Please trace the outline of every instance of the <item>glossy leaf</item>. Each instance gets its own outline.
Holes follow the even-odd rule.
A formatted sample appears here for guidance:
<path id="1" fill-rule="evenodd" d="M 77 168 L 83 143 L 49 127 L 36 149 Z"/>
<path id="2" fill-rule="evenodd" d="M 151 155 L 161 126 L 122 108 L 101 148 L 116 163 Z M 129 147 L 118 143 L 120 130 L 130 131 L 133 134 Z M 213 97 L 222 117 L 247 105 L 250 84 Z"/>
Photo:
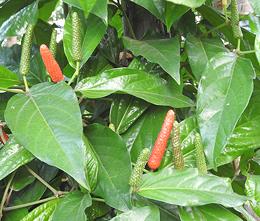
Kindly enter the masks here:
<path id="1" fill-rule="evenodd" d="M 87 28 L 85 32 L 82 36 L 83 41 L 82 44 L 82 57 L 81 66 L 86 63 L 86 62 L 90 57 L 93 52 L 100 42 L 106 30 L 106 26 L 100 18 L 92 14 L 90 14 L 86 22 L 86 26 Z M 71 14 L 69 14 L 66 19 L 64 29 L 64 37 L 63 35 L 64 43 L 64 51 L 68 60 L 70 65 L 75 68 L 75 64 L 72 57 L 72 25 Z"/>
<path id="2" fill-rule="evenodd" d="M 197 80 L 200 80 L 201 76 L 206 68 L 211 58 L 215 56 L 218 52 L 228 52 L 221 40 L 216 38 L 210 38 L 212 39 L 205 38 L 201 39 L 197 38 L 192 35 L 188 35 L 186 42 L 185 49 L 188 55 L 189 63 L 191 67 L 192 71 L 192 72 L 195 76 Z"/>
<path id="3" fill-rule="evenodd" d="M 35 1 L 35 2 L 19 11 L 15 14 L 13 15 L 1 25 L 0 30 L 0 41 L 4 40 L 5 37 L 21 35 L 21 34 L 25 33 L 25 29 L 28 24 L 32 24 L 36 23 L 37 18 L 38 14 L 37 13 L 38 5 L 38 1 Z"/>
<path id="4" fill-rule="evenodd" d="M 177 88 L 173 88 L 164 80 L 160 78 L 140 70 L 131 69 L 125 68 L 118 68 L 106 71 L 99 75 L 92 77 L 87 78 L 78 83 L 75 89 L 83 95 L 88 98 L 99 98 L 104 97 L 116 92 L 121 93 L 127 93 L 145 100 L 148 102 L 158 105 L 166 106 L 179 107 L 187 107 L 193 105 L 191 100 L 179 93 Z"/>
<path id="5" fill-rule="evenodd" d="M 85 177 L 84 168 L 84 150 L 82 138 L 82 124 L 80 111 L 78 105 L 77 99 L 72 89 L 68 85 L 63 82 L 57 84 L 43 83 L 33 86 L 27 94 L 21 94 L 13 96 L 8 103 L 5 114 L 5 118 L 16 139 L 21 144 L 38 158 L 50 165 L 55 166 L 65 171 L 73 177 L 83 186 L 89 188 Z"/>
<path id="6" fill-rule="evenodd" d="M 21 167 L 23 168 L 19 168 L 16 172 L 14 178 L 12 182 L 12 189 L 15 191 L 19 191 L 26 187 L 27 186 L 35 181 L 35 177 L 31 174 L 28 171 L 25 167 Z"/>
<path id="7" fill-rule="evenodd" d="M 256 56 L 258 60 L 258 61 L 260 65 L 260 29 L 256 36 L 255 41 L 255 50 Z"/>
<path id="8" fill-rule="evenodd" d="M 111 206 L 122 211 L 126 211 L 131 207 L 130 202 L 129 186 L 128 182 L 130 177 L 131 171 L 131 166 L 130 157 L 125 145 L 120 136 L 107 127 L 97 124 L 95 124 L 88 127 L 86 131 L 86 134 L 91 144 L 92 150 L 96 156 L 99 166 L 97 186 L 94 193 L 99 196 L 104 198 L 106 203 Z"/>
<path id="9" fill-rule="evenodd" d="M 205 149 L 205 153 L 209 162 L 210 166 L 216 166 L 216 158 L 219 156 L 226 145 L 229 137 L 232 133 L 238 120 L 248 104 L 251 95 L 253 90 L 253 79 L 255 76 L 254 70 L 250 61 L 246 59 L 238 57 L 232 53 L 220 53 L 213 57 L 203 75 L 198 89 L 197 112 L 199 127 Z"/>
<path id="10" fill-rule="evenodd" d="M 60 199 L 56 207 L 50 220 L 54 221 L 58 220 L 67 221 L 75 220 L 80 221 L 86 221 L 87 216 L 86 218 L 85 209 L 90 206 L 91 206 L 92 201 L 90 195 L 88 194 L 84 194 L 78 191 L 74 192 L 72 192 L 66 195 L 65 196 L 65 197 Z"/>
<path id="11" fill-rule="evenodd" d="M 191 8 L 196 8 L 200 6 L 205 3 L 206 0 L 166 0 L 173 3 L 187 6 Z"/>
<path id="12" fill-rule="evenodd" d="M 115 126 L 116 132 L 120 134 L 125 132 L 143 113 L 148 107 L 149 105 L 148 103 L 140 99 L 137 99 L 133 97 L 122 95 L 124 96 L 119 96 L 115 97 L 110 110 L 110 123 L 111 123 Z"/>
<path id="13" fill-rule="evenodd" d="M 221 178 L 210 174 L 206 175 L 199 175 L 198 169 L 192 168 L 179 171 L 172 168 L 167 168 L 155 173 L 150 173 L 143 176 L 143 182 L 138 192 L 138 194 L 147 198 L 181 206 L 196 206 L 208 204 L 213 203 L 220 204 L 227 207 L 233 207 L 241 205 L 246 201 L 245 197 L 234 193 L 231 186 L 231 180 L 227 178 Z"/>
<path id="14" fill-rule="evenodd" d="M 219 221 L 242 221 L 242 219 L 222 206 L 211 204 L 213 205 L 208 205 L 196 207 L 180 207 L 179 209 L 181 220 L 182 221 L 212 221 L 210 220 Z"/>
<path id="15" fill-rule="evenodd" d="M 160 220 L 160 215 L 159 210 L 157 207 L 153 206 L 147 206 L 145 207 L 135 208 L 131 210 L 121 214 L 110 220 L 113 221 L 137 221 L 135 220 L 142 221 L 156 221 Z"/>
<path id="16" fill-rule="evenodd" d="M 141 41 L 135 40 L 124 36 L 123 40 L 125 47 L 131 51 L 132 51 L 135 56 L 143 56 L 149 61 L 153 63 L 158 63 L 179 85 L 180 83 L 180 75 L 179 71 L 180 67 L 180 44 L 178 38 L 165 39 L 151 40 Z"/>
<path id="17" fill-rule="evenodd" d="M 142 149 L 147 148 L 152 149 L 152 148 L 160 130 L 166 114 L 168 109 L 166 108 L 154 107 L 150 107 L 122 136 L 123 140 L 124 140 L 129 151 L 130 151 L 131 157 L 132 162 L 136 162 L 137 159 Z"/>
<path id="18" fill-rule="evenodd" d="M 0 181 L 21 166 L 26 164 L 34 159 L 34 156 L 27 150 L 23 147 L 17 143 L 13 137 L 10 137 L 8 141 L 0 151 L 0 169 L 1 167 L 0 174 Z"/>
<path id="19" fill-rule="evenodd" d="M 260 215 L 260 176 L 258 175 L 251 175 L 249 174 L 246 181 L 245 187 L 247 196 L 251 198 L 251 204 L 255 212 L 259 217 Z"/>
<path id="20" fill-rule="evenodd" d="M 2 87 L 3 88 L 8 88 L 19 84 L 19 80 L 16 74 L 9 70 L 3 66 L 0 66 L 0 91 Z"/>

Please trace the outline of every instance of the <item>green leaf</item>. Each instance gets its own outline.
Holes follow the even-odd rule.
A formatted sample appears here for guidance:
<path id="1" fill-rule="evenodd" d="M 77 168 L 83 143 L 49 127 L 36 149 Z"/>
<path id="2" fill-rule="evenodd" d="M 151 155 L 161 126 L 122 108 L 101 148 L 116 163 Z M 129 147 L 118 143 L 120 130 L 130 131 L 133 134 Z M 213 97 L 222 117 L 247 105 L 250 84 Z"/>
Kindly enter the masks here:
<path id="1" fill-rule="evenodd" d="M 255 212 L 259 217 L 260 215 L 260 176 L 258 175 L 251 175 L 249 173 L 246 181 L 245 188 L 247 196 L 251 198 L 251 204 Z"/>
<path id="2" fill-rule="evenodd" d="M 94 193 L 99 196 L 104 198 L 107 204 L 119 210 L 124 211 L 128 210 L 131 207 L 130 202 L 130 195 L 129 190 L 130 188 L 128 182 L 130 177 L 131 171 L 131 166 L 130 157 L 125 145 L 120 136 L 107 127 L 97 124 L 95 124 L 88 127 L 86 131 L 86 134 L 91 144 L 92 149 L 99 163 L 98 178 L 97 186 Z"/>
<path id="3" fill-rule="evenodd" d="M 211 59 L 209 64 L 203 75 L 198 88 L 197 113 L 199 127 L 205 149 L 205 153 L 209 162 L 210 166 L 216 166 L 216 158 L 219 156 L 226 145 L 229 137 L 232 133 L 238 120 L 248 104 L 251 95 L 253 90 L 253 78 L 256 76 L 250 60 L 239 57 L 232 53 L 219 53 Z"/>
<path id="4" fill-rule="evenodd" d="M 17 36 L 21 36 L 25 33 L 25 29 L 28 24 L 35 24 L 37 20 L 38 14 L 38 1 L 35 1 L 35 2 L 28 6 L 22 9 L 15 14 L 13 15 L 1 25 L 0 30 L 0 41 L 4 40 L 6 38 L 4 37 Z"/>
<path id="5" fill-rule="evenodd" d="M 87 19 L 86 24 L 87 29 L 84 33 L 82 32 L 83 36 L 82 37 L 83 40 L 82 45 L 82 52 L 83 58 L 82 56 L 81 67 L 82 67 L 90 57 L 93 52 L 100 42 L 102 38 L 106 31 L 106 26 L 100 18 L 92 14 L 90 14 Z M 68 60 L 70 65 L 75 68 L 75 64 L 72 57 L 72 25 L 71 12 L 67 17 L 65 23 L 64 30 L 64 34 L 63 38 L 64 42 L 64 51 Z"/>
<path id="6" fill-rule="evenodd" d="M 184 5 L 187 6 L 191 8 L 195 8 L 199 7 L 203 4 L 204 4 L 206 0 L 165 0 L 176 4 Z"/>
<path id="7" fill-rule="evenodd" d="M 12 189 L 15 191 L 19 191 L 26 187 L 27 186 L 35 181 L 35 177 L 31 174 L 28 171 L 25 167 L 20 167 L 16 172 L 14 178 L 12 182 Z"/>
<path id="8" fill-rule="evenodd" d="M 97 201 L 93 201 L 91 207 L 87 208 L 86 211 L 87 216 L 87 220 L 96 220 L 96 218 L 104 216 L 109 213 L 110 210 L 111 212 L 111 208 L 106 204 L 102 202 Z"/>
<path id="9" fill-rule="evenodd" d="M 13 94 L 11 93 L 0 93 L 0 121 L 4 121 L 4 112 L 6 108 L 7 104 L 8 101 Z"/>
<path id="10" fill-rule="evenodd" d="M 256 34 L 255 41 L 255 50 L 256 52 L 255 53 L 259 63 L 260 65 L 260 31 Z"/>
<path id="11" fill-rule="evenodd" d="M 58 199 L 54 199 L 56 200 L 47 201 L 49 202 L 42 204 L 41 205 L 37 207 L 33 210 L 20 221 L 29 221 L 44 220 L 49 221 L 53 220 L 51 218 L 54 211 L 57 205 L 58 201 Z"/>
<path id="12" fill-rule="evenodd" d="M 85 136 L 83 136 L 83 140 L 85 145 L 86 151 L 86 165 L 85 170 L 86 176 L 90 185 L 90 190 L 92 191 L 96 188 L 98 175 L 98 161 L 96 157 L 94 152 L 93 151 L 93 147 L 91 147 L 91 145 L 88 140 Z"/>
<path id="13" fill-rule="evenodd" d="M 20 209 L 14 210 L 13 211 L 5 212 L 3 219 L 3 221 L 22 221 L 20 220 L 28 214 L 28 209 L 24 208 Z"/>
<path id="14" fill-rule="evenodd" d="M 212 220 L 217 221 L 242 221 L 242 219 L 237 216 L 230 211 L 221 206 L 217 205 L 204 205 L 206 206 L 192 207 L 180 207 L 179 209 L 181 220 L 182 221 L 203 221 L 201 220 L 210 221 Z"/>
<path id="15" fill-rule="evenodd" d="M 128 38 L 129 37 L 124 37 L 123 40 L 125 47 L 134 53 L 135 56 L 143 56 L 149 61 L 153 63 L 157 63 L 174 79 L 175 79 L 178 84 L 180 84 L 180 75 L 179 71 L 180 67 L 180 44 L 178 38 L 165 39 L 153 40 L 140 41 Z"/>
<path id="16" fill-rule="evenodd" d="M 131 210 L 121 214 L 110 220 L 113 221 L 137 221 L 135 220 L 142 221 L 156 221 L 160 220 L 160 215 L 159 210 L 157 207 L 153 206 L 144 206 L 146 207 L 135 208 Z"/>
<path id="17" fill-rule="evenodd" d="M 63 198 L 60 199 L 50 220 L 54 221 L 58 221 L 60 220 L 65 221 L 69 221 L 73 220 L 78 221 L 86 221 L 87 216 L 86 218 L 85 209 L 90 206 L 91 206 L 92 202 L 91 198 L 89 194 L 84 194 L 78 191 L 76 191 L 68 194 Z"/>
<path id="18" fill-rule="evenodd" d="M 153 173 L 149 173 L 143 176 L 143 182 L 139 189 L 138 194 L 144 197 L 151 199 L 182 206 L 196 206 L 208 204 L 213 203 L 220 204 L 227 207 L 235 207 L 241 205 L 246 201 L 246 197 L 237 194 L 233 192 L 231 185 L 231 180 L 228 178 L 221 178 L 210 174 L 206 175 L 199 175 L 198 169 L 192 168 L 179 171 L 172 168 L 166 168 L 158 172 Z"/>
<path id="19" fill-rule="evenodd" d="M 5 89 L 19 84 L 19 80 L 16 74 L 11 71 L 3 66 L 0 66 L 0 91 L 2 87 L 3 88 Z"/>
<path id="20" fill-rule="evenodd" d="M 259 16 L 260 14 L 260 2 L 257 0 L 249 0 L 250 3 L 254 10 L 254 13 Z"/>
<path id="21" fill-rule="evenodd" d="M 72 89 L 64 81 L 57 84 L 47 83 L 43 83 L 33 86 L 27 94 L 20 94 L 13 96 L 9 101 L 5 113 L 5 118 L 7 123 L 14 135 L 17 141 L 21 144 L 38 158 L 50 165 L 55 166 L 65 171 L 84 187 L 89 189 L 85 176 L 84 169 L 84 154 L 85 152 L 82 139 L 82 123 L 80 110 L 78 104 L 77 98 Z"/>
<path id="22" fill-rule="evenodd" d="M 89 77 L 79 82 L 75 89 L 78 92 L 82 93 L 85 97 L 90 98 L 99 98 L 104 97 L 116 92 L 121 93 L 127 93 L 145 100 L 148 102 L 158 105 L 176 107 L 176 108 L 192 106 L 193 104 L 191 100 L 180 93 L 177 88 L 171 87 L 167 81 L 162 79 L 158 77 L 147 73 L 143 71 L 139 70 L 124 68 L 119 68 L 108 70 L 99 75 L 93 77 Z"/>
<path id="23" fill-rule="evenodd" d="M 131 155 L 131 158 L 132 162 L 136 162 L 137 159 L 139 155 L 143 148 L 147 148 L 152 149 L 152 148 L 160 130 L 166 114 L 168 108 L 156 107 L 150 107 L 122 136 Z"/>
<path id="24" fill-rule="evenodd" d="M 0 169 L 1 167 L 0 174 L 0 181 L 21 166 L 26 164 L 34 159 L 34 156 L 27 150 L 16 142 L 12 135 L 8 141 L 0 151 Z"/>
<path id="25" fill-rule="evenodd" d="M 212 38 L 210 39 L 206 38 L 200 39 L 193 36 L 189 34 L 187 37 L 185 47 L 186 53 L 187 51 L 190 67 L 191 65 L 192 72 L 195 76 L 197 80 L 200 80 L 201 76 L 206 68 L 211 58 L 215 56 L 217 52 L 228 52 L 221 40 L 217 38 Z"/>
<path id="26" fill-rule="evenodd" d="M 140 99 L 135 98 L 131 96 L 127 96 L 123 95 L 122 96 L 118 96 L 113 99 L 113 102 L 111 106 L 110 113 L 110 123 L 111 123 L 115 126 L 116 132 L 120 134 L 125 132 L 143 113 L 148 107 L 149 105 L 150 104 Z"/>

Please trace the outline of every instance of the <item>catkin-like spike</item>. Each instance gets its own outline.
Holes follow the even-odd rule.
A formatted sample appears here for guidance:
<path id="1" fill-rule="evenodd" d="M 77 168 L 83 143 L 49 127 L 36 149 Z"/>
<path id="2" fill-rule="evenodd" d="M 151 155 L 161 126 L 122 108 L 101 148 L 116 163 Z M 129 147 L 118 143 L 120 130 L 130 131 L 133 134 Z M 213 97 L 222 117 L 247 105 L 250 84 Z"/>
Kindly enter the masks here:
<path id="1" fill-rule="evenodd" d="M 233 33 L 234 38 L 240 38 L 240 40 L 243 36 L 239 23 L 239 14 L 237 0 L 231 0 L 231 25 Z"/>
<path id="2" fill-rule="evenodd" d="M 24 76 L 27 75 L 30 69 L 30 60 L 32 44 L 33 32 L 33 25 L 29 24 L 26 31 L 23 42 L 21 55 L 20 66 L 19 72 Z"/>
<path id="3" fill-rule="evenodd" d="M 196 161 L 197 167 L 201 175 L 202 174 L 207 174 L 207 168 L 206 161 L 204 153 L 203 145 L 202 144 L 201 137 L 199 133 L 196 133 L 195 137 L 195 141 L 196 157 Z"/>
<path id="4" fill-rule="evenodd" d="M 173 126 L 172 137 L 173 156 L 174 161 L 174 165 L 176 169 L 180 169 L 179 170 L 184 168 L 184 158 L 182 153 L 180 137 L 180 127 L 178 122 L 176 121 L 175 121 Z"/>
<path id="5" fill-rule="evenodd" d="M 150 150 L 148 148 L 144 148 L 146 149 L 143 149 L 138 157 L 137 161 L 130 178 L 129 183 L 132 188 L 132 191 L 135 192 L 137 191 L 141 183 L 142 179 L 143 169 L 145 168 L 145 164 L 146 165 L 150 155 Z"/>
<path id="6" fill-rule="evenodd" d="M 53 57 L 56 57 L 57 47 L 57 30 L 55 29 L 53 29 L 50 42 L 49 47 L 49 48 L 53 55 Z"/>
<path id="7" fill-rule="evenodd" d="M 73 60 L 76 62 L 78 62 L 82 60 L 82 53 L 81 48 L 82 44 L 81 33 L 81 24 L 80 19 L 77 12 L 73 12 L 72 15 L 72 52 Z"/>

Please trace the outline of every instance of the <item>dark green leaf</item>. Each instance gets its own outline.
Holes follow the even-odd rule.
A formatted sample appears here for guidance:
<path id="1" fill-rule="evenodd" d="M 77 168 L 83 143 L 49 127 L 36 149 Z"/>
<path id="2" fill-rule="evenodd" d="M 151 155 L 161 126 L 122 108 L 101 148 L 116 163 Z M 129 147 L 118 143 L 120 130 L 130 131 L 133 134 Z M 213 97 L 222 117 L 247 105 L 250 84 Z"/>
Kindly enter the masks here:
<path id="1" fill-rule="evenodd" d="M 141 98 L 151 103 L 158 105 L 177 107 L 185 107 L 193 105 L 191 100 L 180 93 L 177 88 L 173 88 L 164 80 L 160 78 L 142 71 L 133 69 L 123 68 L 118 68 L 116 69 L 112 69 L 104 72 L 100 75 L 92 77 L 87 78 L 81 81 L 76 87 L 76 91 L 81 92 L 85 97 L 90 98 L 99 98 L 104 97 L 116 92 L 121 93 L 127 93 L 134 96 Z"/>
<path id="2" fill-rule="evenodd" d="M 73 91 L 72 88 L 63 82 L 57 84 L 45 83 L 38 84 L 32 87 L 26 95 L 22 94 L 16 95 L 11 98 L 8 103 L 5 114 L 5 118 L 16 139 L 27 149 L 35 155 L 39 159 L 49 164 L 57 167 L 65 171 L 77 180 L 80 184 L 86 188 L 89 188 L 85 177 L 84 168 L 84 154 L 85 152 L 82 139 L 82 124 L 81 115 L 76 96 Z"/>
<path id="3" fill-rule="evenodd" d="M 143 176 L 143 182 L 138 192 L 138 194 L 147 198 L 156 200 L 172 204 L 183 206 L 195 206 L 208 204 L 213 203 L 220 204 L 227 207 L 235 207 L 241 205 L 246 201 L 245 197 L 234 193 L 231 186 L 231 180 L 228 178 L 221 178 L 210 174 L 206 175 L 199 175 L 198 170 L 194 168 L 190 168 L 183 170 L 179 171 L 172 168 L 166 168 L 158 172 L 152 173 L 147 174 Z"/>
<path id="4" fill-rule="evenodd" d="M 187 6 L 191 8 L 196 8 L 200 6 L 205 3 L 206 0 L 165 0 L 176 4 L 179 4 Z"/>
<path id="5" fill-rule="evenodd" d="M 198 93 L 197 109 L 198 121 L 203 142 L 205 149 L 205 153 L 209 162 L 210 166 L 216 166 L 216 160 L 219 156 L 226 145 L 229 137 L 232 133 L 238 120 L 248 104 L 251 95 L 253 90 L 253 78 L 256 76 L 250 60 L 239 57 L 232 53 L 220 53 L 211 59 L 209 64 L 204 73 L 200 82 Z"/>
<path id="6" fill-rule="evenodd" d="M 95 192 L 97 195 L 104 198 L 107 204 L 115 208 L 123 211 L 127 210 L 131 207 L 130 202 L 129 186 L 128 182 L 130 177 L 131 171 L 131 166 L 130 157 L 125 145 L 120 136 L 107 127 L 100 125 L 96 124 L 88 127 L 86 131 L 86 134 L 91 144 L 92 150 L 96 156 L 99 164 L 98 179 L 97 186 Z"/>
<path id="7" fill-rule="evenodd" d="M 17 170 L 14 178 L 12 182 L 12 189 L 15 191 L 19 191 L 21 190 L 30 184 L 34 182 L 35 178 L 33 175 L 28 172 L 28 170 L 24 167 L 22 167 Z"/>
<path id="8" fill-rule="evenodd" d="M 157 63 L 174 79 L 175 79 L 178 84 L 180 84 L 180 75 L 179 71 L 180 67 L 180 44 L 178 38 L 165 39 L 140 41 L 124 37 L 123 40 L 125 47 L 134 53 L 135 56 L 143 56 L 149 61 L 153 63 Z"/>
<path id="9" fill-rule="evenodd" d="M 16 74 L 9 70 L 3 66 L 0 66 L 0 91 L 2 87 L 3 89 L 11 87 L 19 84 L 19 80 Z"/>

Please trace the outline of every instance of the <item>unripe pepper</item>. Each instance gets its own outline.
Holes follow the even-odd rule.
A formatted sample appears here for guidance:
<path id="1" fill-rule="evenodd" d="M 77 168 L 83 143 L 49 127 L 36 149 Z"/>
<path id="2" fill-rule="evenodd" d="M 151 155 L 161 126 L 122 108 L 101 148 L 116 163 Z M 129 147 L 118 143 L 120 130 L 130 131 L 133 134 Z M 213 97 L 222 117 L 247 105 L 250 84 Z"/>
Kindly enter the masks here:
<path id="1" fill-rule="evenodd" d="M 81 61 L 82 59 L 82 53 L 81 48 L 82 44 L 81 33 L 81 24 L 80 19 L 77 12 L 73 12 L 72 15 L 72 56 L 74 61 L 77 62 Z"/>
<path id="2" fill-rule="evenodd" d="M 231 25 L 233 33 L 234 38 L 242 38 L 243 36 L 239 23 L 239 14 L 237 0 L 231 0 Z"/>
<path id="3" fill-rule="evenodd" d="M 167 145 L 168 140 L 170 136 L 173 125 L 175 118 L 175 114 L 173 110 L 169 110 L 167 113 L 165 118 L 161 129 L 156 140 L 150 157 L 148 163 L 149 168 L 150 168 L 153 170 L 157 169 L 159 167 L 165 152 Z"/>
<path id="4" fill-rule="evenodd" d="M 180 137 L 180 127 L 178 122 L 176 121 L 175 121 L 173 126 L 172 137 L 173 156 L 174 160 L 174 165 L 176 169 L 183 169 L 184 167 L 184 158 L 182 153 Z"/>
<path id="5" fill-rule="evenodd" d="M 21 57 L 20 64 L 19 72 L 24 76 L 27 75 L 30 69 L 30 60 L 32 44 L 33 32 L 33 25 L 29 24 L 26 31 L 23 42 L 22 47 Z"/>
<path id="6" fill-rule="evenodd" d="M 1 125 L 0 127 L 0 142 L 3 144 L 5 144 L 9 138 L 9 137 L 3 130 Z"/>
<path id="7" fill-rule="evenodd" d="M 148 160 L 150 155 L 150 150 L 147 148 L 146 148 L 141 151 L 140 155 L 139 155 L 132 173 L 130 179 L 129 183 L 132 188 L 132 191 L 135 192 L 137 191 L 141 183 L 142 179 L 143 171 Z"/>
<path id="8" fill-rule="evenodd" d="M 204 153 L 204 149 L 202 144 L 201 137 L 199 133 L 196 133 L 195 137 L 195 141 L 196 157 L 196 164 L 200 174 L 207 174 L 207 168 L 206 161 Z"/>
<path id="9" fill-rule="evenodd" d="M 50 42 L 49 47 L 49 48 L 52 53 L 54 58 L 56 56 L 57 46 L 57 40 L 56 42 L 57 36 L 57 30 L 55 29 L 53 29 Z"/>
<path id="10" fill-rule="evenodd" d="M 40 50 L 41 56 L 45 65 L 46 68 L 50 76 L 52 81 L 56 83 L 61 81 L 64 80 L 64 77 L 60 68 L 58 64 L 53 55 L 46 45 L 44 45 L 44 44 L 40 46 Z"/>

